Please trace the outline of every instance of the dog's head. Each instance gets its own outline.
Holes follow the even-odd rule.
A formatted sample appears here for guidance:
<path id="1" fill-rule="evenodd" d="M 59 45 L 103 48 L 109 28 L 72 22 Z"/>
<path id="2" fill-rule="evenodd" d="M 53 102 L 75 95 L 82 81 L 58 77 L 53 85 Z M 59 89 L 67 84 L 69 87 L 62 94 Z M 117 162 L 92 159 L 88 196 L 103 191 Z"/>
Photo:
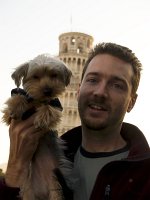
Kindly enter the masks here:
<path id="1" fill-rule="evenodd" d="M 32 60 L 17 67 L 13 74 L 12 73 L 12 78 L 17 86 L 18 87 L 22 84 L 23 87 L 27 94 L 35 99 L 45 99 L 57 97 L 59 94 L 60 96 L 65 89 L 65 88 L 70 82 L 71 77 L 72 73 L 71 72 L 63 62 L 56 58 L 52 57 L 47 54 L 43 54 L 38 56 Z"/>

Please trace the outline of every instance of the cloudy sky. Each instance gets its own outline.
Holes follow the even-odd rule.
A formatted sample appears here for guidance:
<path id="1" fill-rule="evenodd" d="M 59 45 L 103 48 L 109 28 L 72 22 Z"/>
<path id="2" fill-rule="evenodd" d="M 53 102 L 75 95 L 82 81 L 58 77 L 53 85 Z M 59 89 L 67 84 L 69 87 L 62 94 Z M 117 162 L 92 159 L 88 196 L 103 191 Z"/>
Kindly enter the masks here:
<path id="1" fill-rule="evenodd" d="M 31 59 L 41 53 L 49 53 L 57 56 L 59 48 L 59 43 L 58 39 L 59 35 L 65 32 L 76 31 L 86 33 L 94 37 L 94 44 L 102 41 L 119 43 L 119 44 L 127 46 L 133 50 L 142 62 L 143 68 L 141 83 L 138 92 L 139 97 L 133 111 L 126 116 L 125 121 L 130 122 L 138 126 L 144 133 L 150 144 L 149 121 L 149 107 L 150 97 L 149 93 L 150 81 L 149 75 L 150 73 L 149 61 L 150 47 L 150 0 L 25 0 L 0 0 L 0 89 L 1 93 L 0 98 L 0 109 L 2 109 L 5 101 L 10 95 L 10 91 L 14 86 L 14 84 L 10 77 L 13 69 L 22 63 Z M 0 122 L 0 163 L 7 162 L 8 157 L 9 145 L 8 129 L 4 124 Z"/>

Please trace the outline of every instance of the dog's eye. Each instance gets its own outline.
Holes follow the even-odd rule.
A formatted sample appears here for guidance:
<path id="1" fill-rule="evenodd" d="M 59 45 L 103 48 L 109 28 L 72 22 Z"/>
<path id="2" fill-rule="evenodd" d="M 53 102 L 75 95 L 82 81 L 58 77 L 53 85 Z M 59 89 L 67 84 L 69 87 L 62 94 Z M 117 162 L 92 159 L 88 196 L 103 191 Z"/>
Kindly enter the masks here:
<path id="1" fill-rule="evenodd" d="M 32 77 L 35 79 L 39 79 L 39 76 L 35 75 Z"/>
<path id="2" fill-rule="evenodd" d="M 52 73 L 54 74 L 51 74 L 51 78 L 57 78 L 57 74 L 56 73 Z"/>

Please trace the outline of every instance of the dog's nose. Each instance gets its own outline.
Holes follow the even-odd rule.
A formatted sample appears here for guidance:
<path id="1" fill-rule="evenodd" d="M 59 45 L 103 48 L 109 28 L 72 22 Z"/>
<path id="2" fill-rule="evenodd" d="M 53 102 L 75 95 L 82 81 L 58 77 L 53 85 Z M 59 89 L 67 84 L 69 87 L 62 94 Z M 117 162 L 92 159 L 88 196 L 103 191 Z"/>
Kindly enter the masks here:
<path id="1" fill-rule="evenodd" d="M 46 87 L 48 88 L 44 88 L 44 95 L 47 96 L 51 96 L 52 92 L 52 88 Z"/>

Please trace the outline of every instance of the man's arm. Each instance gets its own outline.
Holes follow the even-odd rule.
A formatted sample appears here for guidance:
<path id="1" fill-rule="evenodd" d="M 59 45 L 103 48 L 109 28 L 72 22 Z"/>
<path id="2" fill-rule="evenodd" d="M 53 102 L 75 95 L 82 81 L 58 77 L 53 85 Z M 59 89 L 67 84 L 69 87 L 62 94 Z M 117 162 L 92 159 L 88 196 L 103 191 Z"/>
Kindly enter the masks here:
<path id="1" fill-rule="evenodd" d="M 39 142 L 39 139 L 43 134 L 41 130 L 35 129 L 33 122 L 34 120 L 34 115 L 31 116 L 31 117 L 27 119 L 20 122 L 15 120 L 12 120 L 9 130 L 10 143 L 10 147 L 8 163 L 6 171 L 5 176 L 0 178 L 0 199 L 5 200 L 18 200 L 19 198 L 19 193 L 20 189 L 18 189 L 22 186 L 24 178 L 25 177 L 27 176 L 29 165 L 30 167 L 30 162 Z"/>

